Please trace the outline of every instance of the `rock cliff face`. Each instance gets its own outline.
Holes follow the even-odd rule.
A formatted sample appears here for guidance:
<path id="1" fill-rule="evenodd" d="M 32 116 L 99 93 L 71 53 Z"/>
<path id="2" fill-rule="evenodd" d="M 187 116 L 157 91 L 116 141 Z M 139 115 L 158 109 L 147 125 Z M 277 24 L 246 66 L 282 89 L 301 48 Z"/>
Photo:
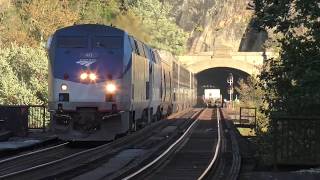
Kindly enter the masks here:
<path id="1" fill-rule="evenodd" d="M 195 54 L 203 52 L 212 52 L 222 49 L 227 49 L 231 51 L 238 51 L 240 44 L 253 13 L 252 11 L 245 9 L 248 5 L 247 0 L 164 0 L 174 6 L 172 13 L 176 20 L 177 24 L 183 28 L 186 31 L 190 32 L 190 36 L 188 44 L 189 52 L 191 54 Z"/>

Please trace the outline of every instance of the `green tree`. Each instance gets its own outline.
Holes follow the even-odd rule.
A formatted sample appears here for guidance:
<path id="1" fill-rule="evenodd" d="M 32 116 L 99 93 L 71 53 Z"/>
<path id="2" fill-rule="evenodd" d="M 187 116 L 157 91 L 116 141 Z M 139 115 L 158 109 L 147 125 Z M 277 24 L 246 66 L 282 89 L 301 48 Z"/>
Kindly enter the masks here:
<path id="1" fill-rule="evenodd" d="M 79 15 L 71 10 L 69 7 L 69 0 L 50 0 L 49 4 L 47 0 L 33 0 L 30 2 L 26 2 L 22 7 L 22 16 L 27 19 L 26 23 L 29 23 L 30 33 L 36 40 L 40 41 L 44 41 L 52 34 L 53 34 L 56 29 L 71 25 L 79 19 Z"/>
<path id="2" fill-rule="evenodd" d="M 137 15 L 142 18 L 142 23 L 145 27 L 151 37 L 151 41 L 150 44 L 155 47 L 161 49 L 167 50 L 175 54 L 180 54 L 185 51 L 188 34 L 181 29 L 181 28 L 177 26 L 173 18 L 170 18 L 170 12 L 173 7 L 168 4 L 170 3 L 162 2 L 158 0 L 141 0 L 137 1 L 131 1 L 131 3 L 128 3 L 132 10 Z"/>
<path id="3" fill-rule="evenodd" d="M 77 12 L 81 18 L 76 22 L 81 24 L 86 23 L 92 23 L 96 24 L 97 23 L 102 24 L 106 24 L 106 25 L 110 24 L 113 19 L 120 13 L 118 1 L 114 0 L 103 1 L 99 0 L 70 0 L 71 8 Z"/>
<path id="4" fill-rule="evenodd" d="M 15 5 L 10 3 L 8 1 L 6 5 L 3 4 L 3 9 L 1 9 L 0 14 L 0 46 L 10 46 L 10 44 L 14 42 L 14 43 L 22 45 L 23 44 L 27 44 L 34 45 L 35 43 L 34 39 L 29 36 L 28 33 L 28 28 L 21 18 L 19 10 L 15 7 Z"/>
<path id="5" fill-rule="evenodd" d="M 0 104 L 42 104 L 47 103 L 47 79 L 48 74 L 47 70 L 48 64 L 46 53 L 43 49 L 39 48 L 37 49 L 25 47 L 20 47 L 16 45 L 12 45 L 11 47 L 5 48 L 0 48 Z"/>
<path id="6" fill-rule="evenodd" d="M 274 58 L 266 60 L 261 76 L 261 87 L 268 92 L 264 99 L 269 103 L 271 111 L 283 111 L 292 114 L 319 114 L 320 104 L 320 71 L 320 30 L 319 26 L 320 8 L 318 1 L 292 0 L 285 0 L 281 1 L 275 0 L 256 0 L 256 14 L 261 28 L 272 29 L 277 33 L 281 34 L 278 40 L 280 49 L 279 58 Z"/>
<path id="7" fill-rule="evenodd" d="M 0 39 L 2 43 L 6 46 L 10 46 L 10 44 L 14 42 L 19 45 L 37 47 L 47 39 L 56 29 L 64 27 L 70 25 L 74 24 L 79 18 L 78 14 L 72 11 L 69 7 L 69 1 L 65 0 L 54 0 L 50 1 L 42 0 L 24 0 L 20 1 L 14 1 L 2 12 L 0 12 Z"/>
<path id="8" fill-rule="evenodd" d="M 246 79 L 241 79 L 238 84 L 240 85 L 234 89 L 239 93 L 240 106 L 247 107 L 256 107 L 257 109 L 257 123 L 258 133 L 261 132 L 266 132 L 269 124 L 269 120 L 263 112 L 264 110 L 268 108 L 268 104 L 262 99 L 265 94 L 264 90 L 258 85 L 260 80 L 254 77 L 249 77 Z"/>

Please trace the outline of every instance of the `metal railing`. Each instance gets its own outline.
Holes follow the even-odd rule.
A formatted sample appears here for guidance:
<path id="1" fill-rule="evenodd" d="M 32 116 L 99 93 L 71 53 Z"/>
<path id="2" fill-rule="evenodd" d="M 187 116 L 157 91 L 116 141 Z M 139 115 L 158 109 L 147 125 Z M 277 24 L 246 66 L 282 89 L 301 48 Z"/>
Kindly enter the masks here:
<path id="1" fill-rule="evenodd" d="M 240 118 L 239 120 L 240 124 L 244 124 L 247 123 L 252 124 L 256 124 L 256 113 L 257 115 L 256 108 L 254 107 L 240 107 Z"/>
<path id="2" fill-rule="evenodd" d="M 256 129 L 256 125 L 257 125 L 256 119 L 257 111 L 255 107 L 240 107 L 239 121 L 236 124 L 235 122 L 236 127 L 249 128 L 251 128 Z"/>
<path id="3" fill-rule="evenodd" d="M 42 129 L 43 132 L 45 132 L 46 128 L 46 126 L 48 123 L 50 117 L 48 113 L 47 109 L 45 105 L 27 105 L 29 113 L 28 116 L 28 129 Z"/>
<path id="4" fill-rule="evenodd" d="M 12 131 L 15 135 L 22 136 L 26 135 L 27 131 L 31 129 L 37 129 L 41 130 L 45 132 L 47 124 L 48 124 L 50 117 L 50 116 L 45 105 L 0 105 L 0 121 L 1 129 L 4 130 Z"/>
<path id="5" fill-rule="evenodd" d="M 277 115 L 273 115 L 271 116 L 273 139 L 273 160 L 275 165 L 281 164 L 284 165 L 320 165 L 320 117 L 312 117 Z"/>

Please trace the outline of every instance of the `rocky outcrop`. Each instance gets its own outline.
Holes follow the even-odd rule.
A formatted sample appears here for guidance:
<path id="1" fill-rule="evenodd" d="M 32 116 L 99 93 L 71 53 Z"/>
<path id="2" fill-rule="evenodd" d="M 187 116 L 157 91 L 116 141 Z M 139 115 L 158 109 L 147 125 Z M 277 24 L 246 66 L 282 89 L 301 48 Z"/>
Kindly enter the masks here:
<path id="1" fill-rule="evenodd" d="M 172 13 L 175 18 L 178 25 L 191 34 L 188 42 L 189 54 L 195 54 L 203 52 L 213 52 L 220 49 L 228 49 L 231 51 L 238 51 L 242 37 L 247 28 L 253 13 L 253 11 L 247 9 L 249 3 L 245 0 L 164 0 L 168 2 L 174 7 Z"/>

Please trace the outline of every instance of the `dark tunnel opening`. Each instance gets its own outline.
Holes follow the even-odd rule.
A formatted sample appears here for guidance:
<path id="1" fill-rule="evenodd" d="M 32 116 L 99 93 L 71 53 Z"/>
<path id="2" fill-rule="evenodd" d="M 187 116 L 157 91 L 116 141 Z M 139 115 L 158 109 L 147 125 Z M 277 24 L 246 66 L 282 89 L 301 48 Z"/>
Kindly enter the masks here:
<path id="1" fill-rule="evenodd" d="M 210 86 L 209 88 L 218 89 L 220 89 L 223 99 L 225 99 L 229 100 L 229 95 L 227 91 L 227 90 L 229 86 L 227 82 L 227 79 L 230 73 L 234 74 L 233 75 L 234 81 L 233 80 L 234 87 L 238 86 L 239 84 L 239 80 L 242 79 L 247 79 L 249 75 L 249 74 L 243 71 L 237 69 L 224 67 L 220 67 L 216 68 L 213 68 L 207 69 L 196 74 L 198 75 L 196 75 L 198 82 L 198 86 L 197 88 L 198 96 L 202 97 L 204 94 L 204 89 L 208 88 L 203 86 Z M 238 92 L 235 91 L 233 95 L 233 99 L 238 98 L 239 96 Z"/>

